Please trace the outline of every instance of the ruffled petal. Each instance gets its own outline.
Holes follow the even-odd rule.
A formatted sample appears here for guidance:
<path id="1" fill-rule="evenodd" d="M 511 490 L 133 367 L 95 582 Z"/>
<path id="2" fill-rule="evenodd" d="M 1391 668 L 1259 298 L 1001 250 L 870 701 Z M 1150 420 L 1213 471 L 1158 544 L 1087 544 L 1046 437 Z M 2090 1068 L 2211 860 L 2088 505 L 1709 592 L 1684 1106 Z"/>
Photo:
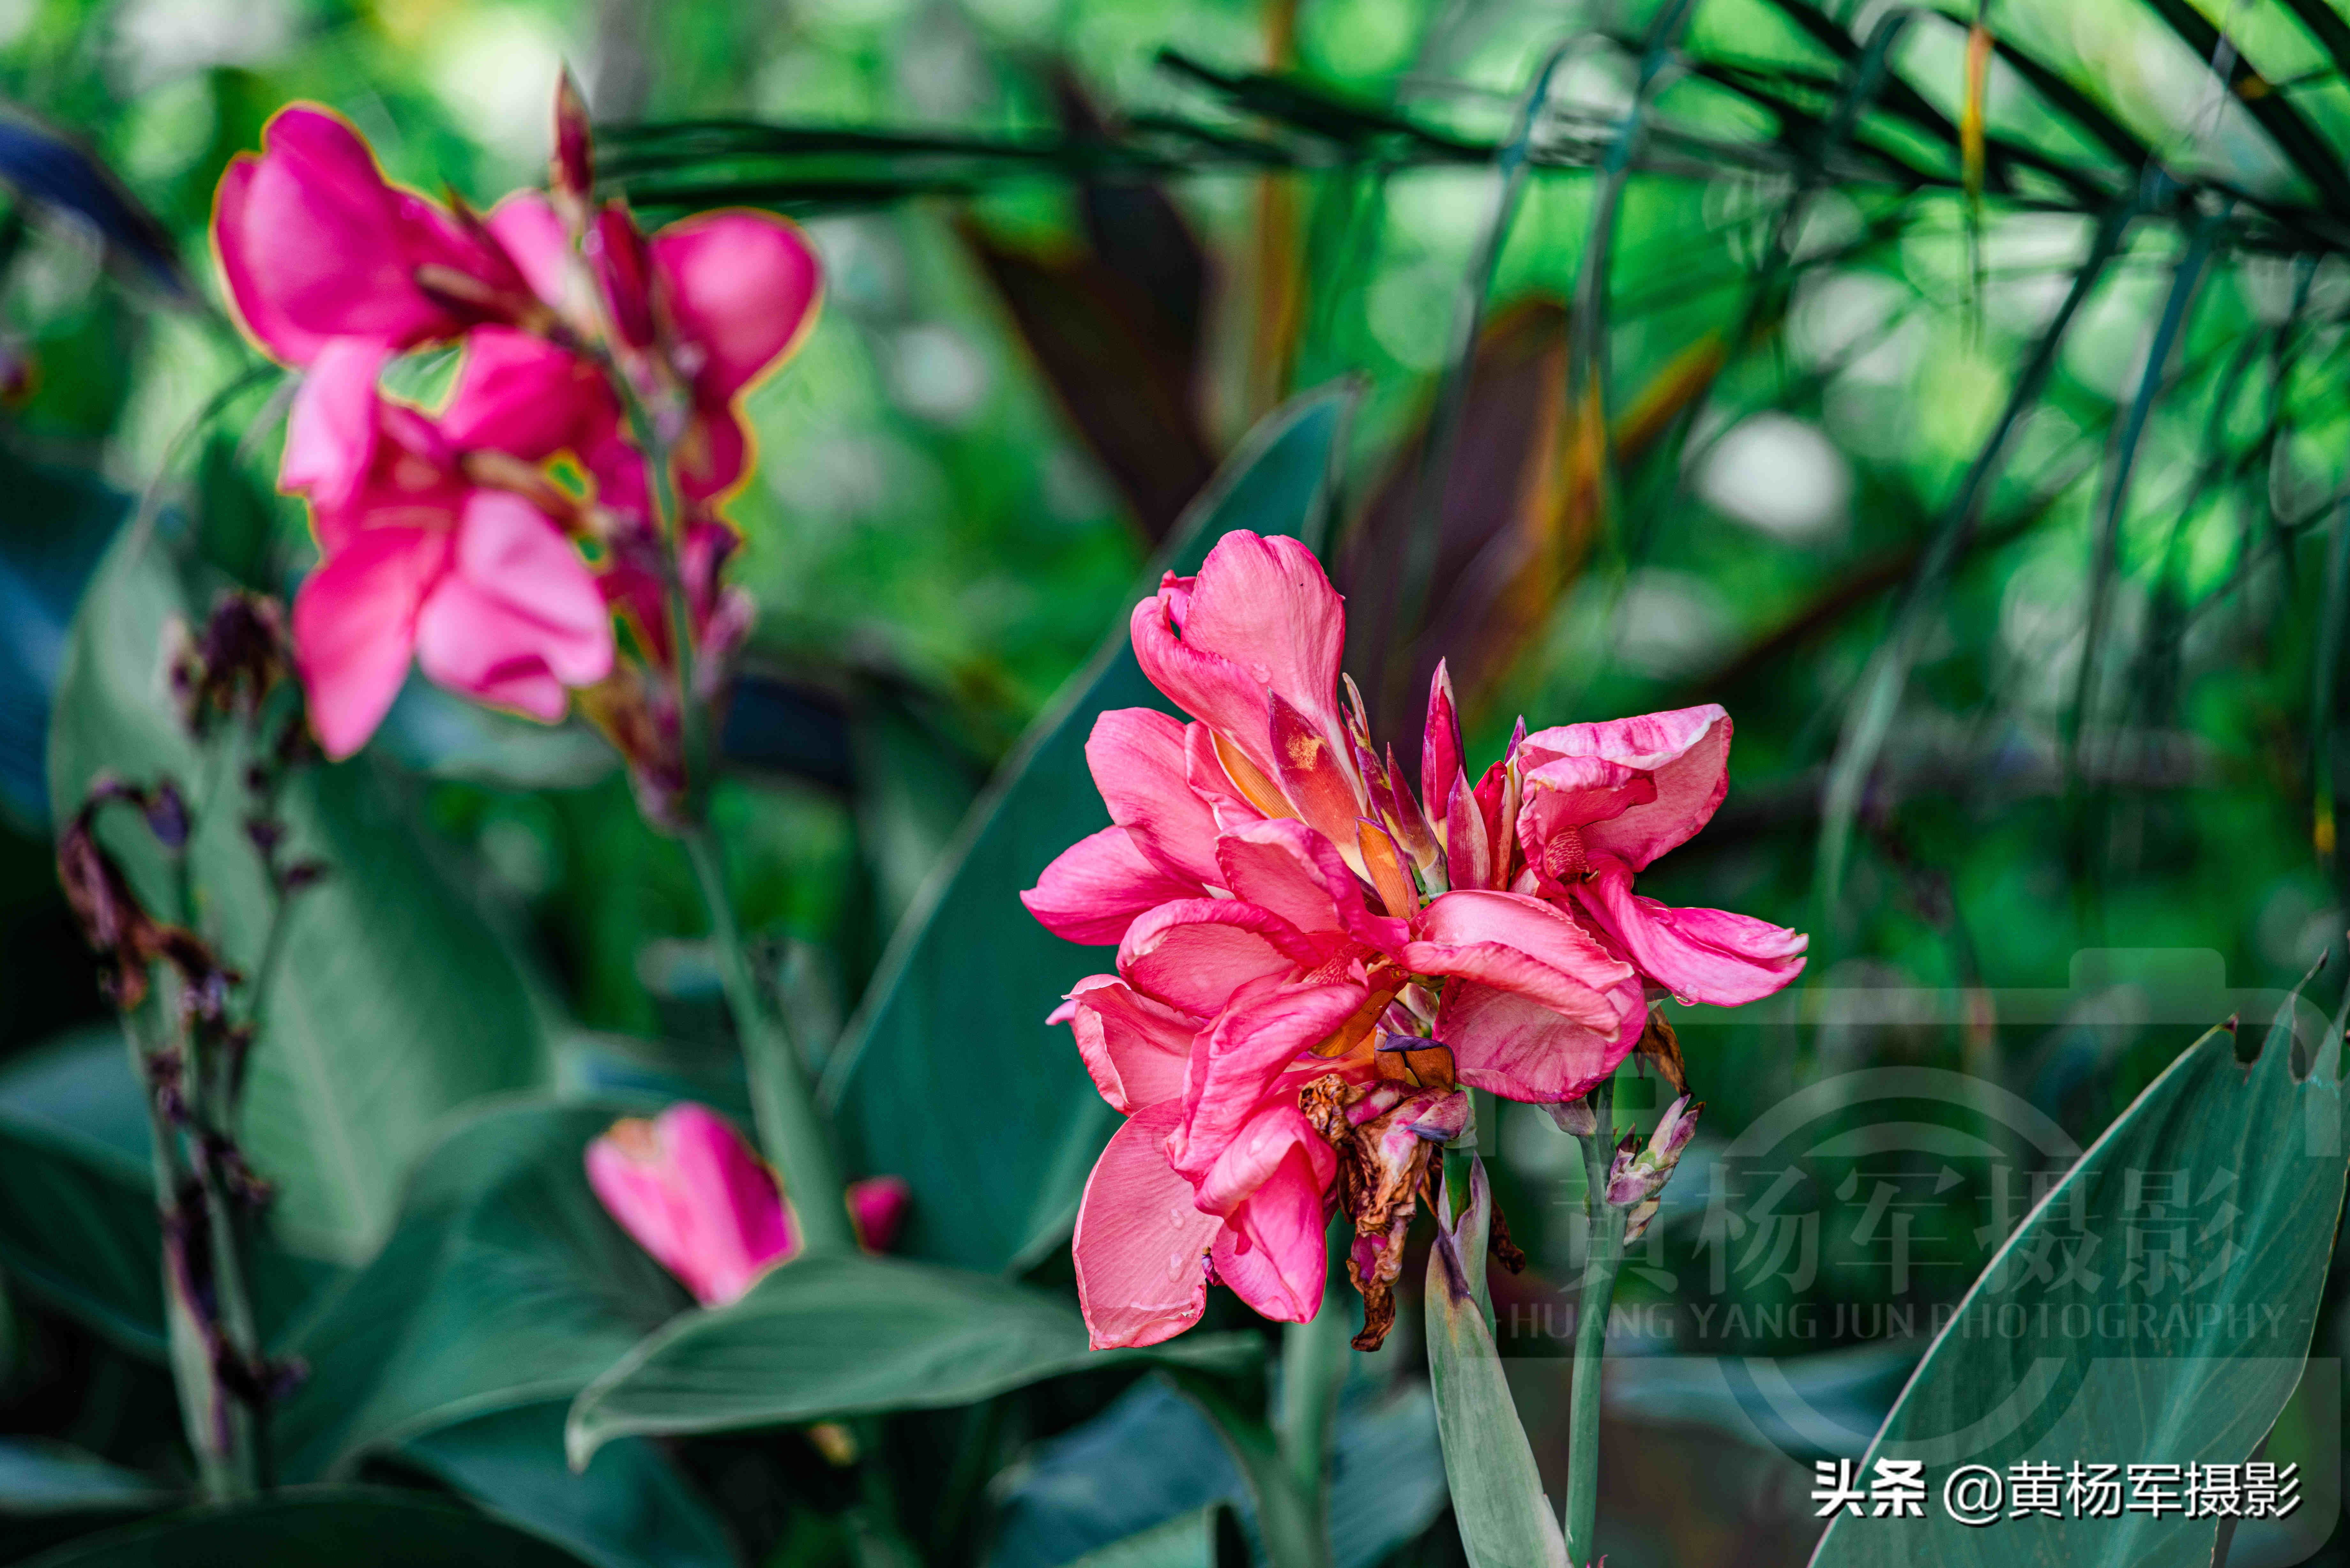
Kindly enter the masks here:
<path id="1" fill-rule="evenodd" d="M 1198 884 L 1171 877 L 1139 853 L 1127 829 L 1112 826 L 1080 840 L 1049 864 L 1035 887 L 1020 894 L 1022 902 L 1039 921 L 1063 940 L 1092 945 L 1115 945 L 1122 940 L 1137 916 L 1169 901 L 1202 897 L 1203 890 Z"/>
<path id="2" fill-rule="evenodd" d="M 1068 1021 L 1088 1071 L 1104 1099 L 1122 1114 L 1132 1115 L 1151 1105 L 1176 1101 L 1182 1096 L 1187 1061 L 1201 1023 L 1136 992 L 1115 975 L 1098 975 L 1082 981 L 1067 998 Z"/>
<path id="3" fill-rule="evenodd" d="M 1452 1051 L 1459 1081 L 1513 1100 L 1547 1104 L 1579 1096 L 1613 1071 L 1636 1045 L 1647 1013 L 1644 993 L 1636 978 L 1628 978 L 1605 993 L 1617 1021 L 1601 1028 L 1562 1015 L 1522 993 L 1472 981 L 1448 986 L 1434 1036 Z"/>
<path id="4" fill-rule="evenodd" d="M 339 761 L 356 752 L 371 736 L 399 692 L 415 646 L 420 606 L 445 568 L 449 552 L 448 535 L 435 530 L 386 527 L 359 530 L 348 545 L 314 569 L 296 594 L 291 622 L 296 662 L 305 691 L 311 724 L 328 758 Z"/>
<path id="5" fill-rule="evenodd" d="M 1139 990 L 1172 1007 L 1204 1018 L 1220 1013 L 1236 992 L 1318 962 L 1321 950 L 1275 914 L 1236 900 L 1196 898 L 1160 905 L 1137 919 L 1119 947 L 1118 971 Z"/>
<path id="6" fill-rule="evenodd" d="M 1618 1010 L 1608 992 L 1632 975 L 1632 968 L 1608 955 L 1596 940 L 1567 916 L 1537 898 L 1518 893 L 1480 889 L 1454 889 L 1431 901 L 1414 926 L 1415 940 L 1404 949 L 1404 963 L 1415 972 L 1452 976 L 1509 991 L 1588 1027 L 1612 1031 L 1618 1022 Z"/>
<path id="7" fill-rule="evenodd" d="M 1234 1141 L 1256 1127 L 1284 1074 L 1315 1046 L 1334 1034 L 1363 1004 L 1368 993 L 1363 983 L 1343 982 L 1284 986 L 1229 1009 L 1215 1023 L 1190 1060 L 1184 1084 L 1184 1118 L 1180 1131 L 1168 1143 L 1169 1159 L 1179 1173 L 1194 1181 L 1212 1182 Z M 1222 1210 L 1203 1188 L 1201 1203 Z"/>
<path id="8" fill-rule="evenodd" d="M 1693 708 L 1547 730 L 1527 736 L 1522 756 L 1531 775 L 1552 758 L 1594 758 L 1651 775 L 1655 794 L 1651 800 L 1628 804 L 1617 814 L 1581 827 L 1581 836 L 1591 858 L 1612 855 L 1637 871 L 1690 837 L 1709 821 L 1727 793 L 1726 760 L 1733 727 L 1724 710 L 1714 703 Z"/>
<path id="9" fill-rule="evenodd" d="M 481 490 L 468 499 L 457 535 L 454 571 L 432 592 L 417 622 L 419 663 L 430 678 L 453 691 L 551 722 L 562 717 L 567 700 L 565 688 L 590 684 L 609 673 L 614 652 L 610 621 L 602 597 L 584 563 L 553 521 L 516 495 Z"/>
<path id="10" fill-rule="evenodd" d="M 459 449 L 500 451 L 534 462 L 564 450 L 585 451 L 613 427 L 618 417 L 603 378 L 588 361 L 532 333 L 495 327 L 477 328 L 466 337 L 464 358 L 439 429 Z"/>
<path id="11" fill-rule="evenodd" d="M 1219 883 L 1215 815 L 1187 780 L 1184 724 L 1171 716 L 1149 708 L 1110 710 L 1099 714 L 1087 742 L 1086 754 L 1092 775 L 1114 820 L 1133 835 L 1137 849 L 1167 872 L 1203 886 Z"/>
<path id="12" fill-rule="evenodd" d="M 1169 1166 L 1160 1147 L 1180 1109 L 1170 1103 L 1145 1108 L 1125 1123 L 1110 1139 L 1088 1179 L 1076 1220 L 1072 1250 L 1081 1307 L 1094 1349 L 1149 1345 L 1168 1339 L 1196 1324 L 1204 1306 L 1207 1255 L 1223 1222 L 1196 1209 L 1191 1189 Z"/>
<path id="13" fill-rule="evenodd" d="M 1733 1006 L 1773 994 L 1797 978 L 1804 967 L 1808 937 L 1748 916 L 1710 909 L 1675 909 L 1631 892 L 1632 876 L 1623 866 L 1608 861 L 1575 887 L 1575 896 L 1599 925 L 1622 946 L 1640 971 L 1683 1001 Z"/>
<path id="14" fill-rule="evenodd" d="M 1245 1151 L 1253 1179 L 1232 1205 L 1211 1253 L 1220 1279 L 1263 1317 L 1280 1322 L 1305 1322 L 1319 1311 L 1326 1284 L 1327 1260 L 1324 1199 L 1336 1170 L 1335 1156 L 1293 1106 L 1265 1117 Z M 1272 1158 L 1261 1171 L 1253 1168 L 1268 1155 Z"/>

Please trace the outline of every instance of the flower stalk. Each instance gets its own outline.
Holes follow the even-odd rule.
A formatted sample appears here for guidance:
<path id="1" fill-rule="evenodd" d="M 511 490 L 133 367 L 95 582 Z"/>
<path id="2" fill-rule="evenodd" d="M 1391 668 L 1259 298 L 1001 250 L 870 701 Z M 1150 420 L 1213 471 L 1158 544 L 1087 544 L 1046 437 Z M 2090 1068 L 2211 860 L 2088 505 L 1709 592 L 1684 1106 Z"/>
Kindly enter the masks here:
<path id="1" fill-rule="evenodd" d="M 1577 1566 L 1597 1561 L 1595 1545 L 1602 1372 L 1607 1322 L 1623 1257 L 1627 1211 L 1608 1201 L 1609 1175 L 1615 1157 L 1613 1127 L 1613 1080 L 1606 1079 L 1587 1098 L 1595 1125 L 1590 1132 L 1575 1134 L 1585 1158 L 1589 1243 L 1579 1292 L 1572 1371 L 1567 1483 L 1564 1519 L 1569 1563 Z"/>

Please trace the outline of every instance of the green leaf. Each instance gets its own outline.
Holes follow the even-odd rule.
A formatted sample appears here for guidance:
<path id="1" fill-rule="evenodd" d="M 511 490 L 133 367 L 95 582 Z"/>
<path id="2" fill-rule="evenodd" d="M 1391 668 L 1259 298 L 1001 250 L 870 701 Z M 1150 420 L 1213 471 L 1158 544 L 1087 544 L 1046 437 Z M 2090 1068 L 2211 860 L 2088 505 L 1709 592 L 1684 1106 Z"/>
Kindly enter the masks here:
<path id="1" fill-rule="evenodd" d="M 400 1456 L 463 1494 L 493 1515 L 558 1544 L 597 1568 L 731 1568 L 736 1559 L 725 1530 L 705 1501 L 651 1442 L 635 1438 L 607 1445 L 583 1474 L 569 1469 L 564 1455 L 565 1401 L 515 1408 L 435 1431 L 404 1444 Z"/>
<path id="2" fill-rule="evenodd" d="M 1079 978 L 1107 967 L 1109 955 L 1063 942 L 1030 918 L 1016 898 L 1064 848 L 1108 823 L 1082 755 L 1096 716 L 1107 708 L 1166 705 L 1134 662 L 1122 607 L 1108 639 L 1038 722 L 966 819 L 961 836 L 902 922 L 827 1077 L 826 1093 L 859 1171 L 905 1177 L 916 1194 L 901 1251 L 972 1268 L 998 1269 L 1035 1257 L 1066 1232 L 1088 1170 L 1115 1124 L 1063 1031 L 1045 1024 L 1045 1015 Z M 1343 391 L 1311 393 L 1268 417 L 1176 530 L 1164 566 L 1192 571 L 1213 540 L 1233 528 L 1292 535 L 1311 527 L 1348 400 Z"/>
<path id="3" fill-rule="evenodd" d="M 1070 1563 L 1067 1568 L 1237 1568 L 1248 1559 L 1229 1511 L 1221 1503 L 1209 1505 L 1090 1552 Z"/>
<path id="4" fill-rule="evenodd" d="M 1471 1176 L 1471 1200 L 1452 1228 L 1443 1224 L 1448 1200 L 1437 1200 L 1439 1229 L 1425 1280 L 1426 1321 L 1432 1390 L 1454 1513 L 1471 1568 L 1566 1568 L 1566 1549 L 1558 1518 L 1545 1496 L 1531 1449 L 1520 1424 L 1488 1321 L 1484 1293 L 1485 1243 L 1490 1214 L 1490 1193 L 1481 1168 Z"/>
<path id="5" fill-rule="evenodd" d="M 729 1307 L 683 1315 L 644 1341 L 582 1393 L 572 1408 L 567 1441 L 573 1463 L 583 1464 L 605 1443 L 621 1436 L 715 1432 L 811 1422 L 822 1418 L 969 1404 L 1050 1377 L 1138 1359 L 1223 1366 L 1247 1359 L 1256 1346 L 1247 1336 L 1204 1336 L 1143 1352 L 1095 1352 L 1076 1308 L 1055 1295 L 985 1274 L 862 1254 L 805 1259 L 776 1269 Z"/>
<path id="6" fill-rule="evenodd" d="M 0 1436 L 0 1517 L 151 1508 L 172 1500 L 172 1494 L 148 1478 L 68 1444 L 36 1437 Z"/>
<path id="7" fill-rule="evenodd" d="M 27 1568 L 209 1568 L 232 1562 L 241 1568 L 411 1568 L 429 1563 L 436 1568 L 577 1568 L 575 1560 L 550 1545 L 496 1521 L 431 1498 L 383 1489 L 295 1489 L 233 1507 L 188 1510 L 78 1541 L 37 1558 Z"/>
<path id="8" fill-rule="evenodd" d="M 439 870 L 388 779 L 366 760 L 301 770 L 285 794 L 290 857 L 323 859 L 328 874 L 293 906 L 244 1092 L 243 1137 L 255 1167 L 279 1188 L 272 1220 L 288 1244 L 322 1258 L 356 1263 L 378 1247 L 392 1223 L 401 1176 L 447 1111 L 482 1096 L 540 1082 L 548 1056 L 519 971 L 488 926 Z M 168 623 L 196 621 L 210 599 L 188 590 L 163 539 L 132 527 L 110 548 L 76 616 L 61 670 L 47 759 L 51 798 L 60 817 L 73 812 L 101 769 L 139 782 L 171 775 L 200 815 L 191 852 L 198 927 L 247 973 L 259 963 L 273 908 L 256 858 L 244 836 L 242 792 L 231 770 L 211 765 L 183 732 L 163 691 L 161 641 Z M 180 916 L 169 866 L 141 833 L 109 834 L 142 897 L 157 910 Z"/>
<path id="9" fill-rule="evenodd" d="M 132 1354 L 161 1361 L 167 1353 L 161 1286 L 161 1250 L 143 1091 L 131 1072 L 123 1036 L 116 1025 L 103 1024 L 78 1030 L 36 1048 L 0 1069 L 0 1260 L 13 1281 Z M 314 1261 L 289 1256 L 265 1233 L 251 1257 L 253 1293 L 265 1335 L 284 1324 L 332 1273 Z"/>
<path id="10" fill-rule="evenodd" d="M 583 1149 L 612 1119 L 612 1111 L 531 1101 L 487 1108 L 464 1121 L 421 1161 L 398 1228 L 377 1259 L 319 1303 L 281 1347 L 308 1363 L 309 1376 L 279 1414 L 276 1434 L 286 1474 L 300 1478 L 344 1475 L 366 1454 L 473 1417 L 569 1397 L 687 1303 L 683 1291 L 605 1213 L 584 1178 Z"/>
<path id="11" fill-rule="evenodd" d="M 2331 1036 L 2306 1082 L 2293 1078 L 2294 998 L 2288 1000 L 2255 1063 L 2240 1064 L 2232 1028 L 2213 1029 L 2141 1094 L 2008 1239 L 1939 1335 L 1869 1449 L 1861 1475 L 1879 1458 L 1923 1459 L 1930 1500 L 1923 1520 L 1836 1517 L 1814 1558 L 1814 1568 L 2061 1563 L 2079 1568 L 2201 1568 L 2212 1561 L 2217 1521 L 2124 1511 L 2120 1518 L 2010 1518 L 1979 1530 L 1955 1522 L 1941 1507 L 1941 1485 L 1958 1465 L 1984 1464 L 2003 1474 L 2012 1462 L 2233 1463 L 2250 1459 L 2301 1378 L 2341 1211 L 2345 1172 L 2338 1033 Z"/>

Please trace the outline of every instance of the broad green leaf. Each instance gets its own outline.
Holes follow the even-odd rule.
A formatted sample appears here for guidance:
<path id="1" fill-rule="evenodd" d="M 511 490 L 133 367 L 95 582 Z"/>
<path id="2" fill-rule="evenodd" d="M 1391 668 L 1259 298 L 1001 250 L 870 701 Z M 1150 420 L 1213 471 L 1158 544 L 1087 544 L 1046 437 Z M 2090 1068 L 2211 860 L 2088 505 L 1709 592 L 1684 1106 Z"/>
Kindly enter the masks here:
<path id="1" fill-rule="evenodd" d="M 161 1249 L 144 1095 L 131 1069 L 123 1035 L 113 1024 L 84 1028 L 36 1048 L 0 1069 L 0 1262 L 16 1282 L 134 1354 L 160 1361 L 166 1354 L 161 1285 Z M 286 1322 L 333 1272 L 321 1263 L 286 1254 L 265 1229 L 250 1260 L 255 1300 L 265 1335 Z"/>
<path id="2" fill-rule="evenodd" d="M 285 794 L 292 857 L 324 860 L 328 876 L 295 904 L 249 1069 L 242 1135 L 255 1168 L 279 1189 L 273 1220 L 288 1245 L 339 1262 L 362 1261 L 390 1230 L 401 1176 L 445 1112 L 485 1094 L 533 1085 L 543 1077 L 547 1054 L 519 971 L 489 928 L 435 867 L 432 851 L 405 819 L 392 782 L 366 759 L 303 770 Z M 167 540 L 134 527 L 111 547 L 76 615 L 60 675 L 47 759 L 51 798 L 59 817 L 72 813 L 101 769 L 140 782 L 169 774 L 201 815 L 190 853 L 199 925 L 231 961 L 251 973 L 264 949 L 271 909 L 256 858 L 243 836 L 244 800 L 233 772 L 209 763 L 182 732 L 164 691 L 162 642 L 169 623 L 198 621 L 211 601 L 184 585 Z M 143 896 L 162 912 L 180 913 L 162 857 L 135 831 L 110 834 Z"/>
<path id="3" fill-rule="evenodd" d="M 1109 954 L 1061 941 L 1030 918 L 1017 898 L 1067 846 L 1108 824 L 1082 754 L 1097 714 L 1109 708 L 1166 705 L 1133 660 L 1123 607 L 1103 646 L 1040 719 L 965 820 L 961 835 L 900 925 L 825 1084 L 859 1171 L 906 1177 L 917 1193 L 901 1248 L 915 1255 L 972 1268 L 999 1269 L 1033 1259 L 1066 1233 L 1088 1170 L 1116 1120 L 1093 1088 L 1066 1034 L 1043 1020 L 1077 980 L 1108 966 Z M 1174 532 L 1163 566 L 1189 572 L 1227 530 L 1296 535 L 1314 520 L 1347 401 L 1340 391 L 1303 397 L 1269 417 Z"/>
<path id="4" fill-rule="evenodd" d="M 553 1546 L 511 1527 L 427 1496 L 382 1489 L 293 1489 L 232 1507 L 191 1509 L 77 1541 L 38 1557 L 27 1568 L 211 1568 L 230 1563 L 244 1568 L 576 1568 L 576 1561 Z"/>
<path id="5" fill-rule="evenodd" d="M 1565 1568 L 1566 1550 L 1558 1519 L 1544 1494 L 1534 1457 L 1517 1416 L 1487 1318 L 1483 1290 L 1490 1194 L 1481 1168 L 1472 1175 L 1472 1197 L 1455 1229 L 1443 1227 L 1446 1199 L 1438 1198 L 1439 1231 L 1425 1280 L 1426 1328 L 1433 1397 L 1454 1513 L 1471 1568 Z"/>
<path id="6" fill-rule="evenodd" d="M 58 1441 L 35 1437 L 0 1436 L 0 1517 L 151 1508 L 171 1501 L 172 1493 L 147 1477 L 115 1465 L 96 1455 Z"/>
<path id="7" fill-rule="evenodd" d="M 2002 1475 L 2016 1462 L 2189 1465 L 2248 1460 L 2300 1380 L 2341 1211 L 2345 1175 L 2338 1035 L 2327 1041 L 2307 1081 L 2293 1077 L 2294 999 L 2289 999 L 2253 1064 L 2239 1063 L 2234 1031 L 2216 1028 L 2182 1054 L 2122 1114 L 2000 1249 L 1933 1344 L 1863 1459 L 1863 1487 L 1876 1459 L 1923 1460 L 1929 1492 L 1923 1520 L 1836 1516 L 1813 1558 L 1814 1568 L 2062 1563 L 2079 1568 L 2201 1568 L 2211 1562 L 2218 1521 L 2126 1511 L 2115 1518 L 2025 1516 L 1970 1529 L 1944 1511 L 1942 1489 L 1957 1466 L 1981 1463 Z"/>
<path id="8" fill-rule="evenodd" d="M 557 1543 L 596 1568 L 731 1568 L 736 1560 L 725 1529 L 705 1501 L 650 1441 L 629 1438 L 605 1446 L 584 1473 L 571 1470 L 564 1454 L 565 1401 L 515 1408 L 439 1429 L 408 1442 L 399 1457 L 429 1472 L 493 1515 Z"/>
<path id="9" fill-rule="evenodd" d="M 1088 1553 L 1069 1564 L 1067 1568 L 1236 1568 L 1247 1559 L 1225 1506 L 1211 1504 Z"/>
<path id="10" fill-rule="evenodd" d="M 309 1376 L 280 1413 L 276 1431 L 285 1473 L 299 1479 L 346 1474 L 366 1454 L 475 1417 L 570 1397 L 687 1302 L 683 1291 L 607 1216 L 585 1179 L 584 1147 L 612 1120 L 612 1111 L 528 1101 L 486 1108 L 464 1121 L 421 1161 L 398 1228 L 377 1259 L 319 1302 L 281 1347 L 308 1363 Z"/>
<path id="11" fill-rule="evenodd" d="M 1076 1308 L 1055 1295 L 985 1274 L 888 1258 L 858 1255 L 806 1259 L 778 1268 L 731 1306 L 681 1316 L 648 1338 L 581 1394 L 572 1408 L 567 1441 L 574 1464 L 581 1464 L 614 1438 L 746 1429 L 902 1409 L 948 1407 L 974 1402 L 1055 1376 L 1140 1359 L 1226 1366 L 1249 1357 L 1255 1346 L 1243 1336 L 1197 1336 L 1147 1352 L 1094 1352 Z"/>

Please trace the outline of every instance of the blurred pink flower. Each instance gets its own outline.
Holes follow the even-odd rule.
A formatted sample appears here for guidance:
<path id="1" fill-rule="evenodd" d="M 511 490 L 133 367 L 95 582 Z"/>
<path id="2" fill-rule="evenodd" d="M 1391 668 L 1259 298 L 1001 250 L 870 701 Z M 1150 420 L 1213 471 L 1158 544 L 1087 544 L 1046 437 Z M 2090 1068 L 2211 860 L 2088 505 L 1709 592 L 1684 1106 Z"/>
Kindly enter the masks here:
<path id="1" fill-rule="evenodd" d="M 584 1159 L 590 1185 L 608 1214 L 708 1308 L 739 1299 L 766 1270 L 797 1254 L 798 1231 L 771 1170 L 729 1122 L 704 1106 L 681 1102 L 650 1119 L 623 1118 L 589 1144 Z M 852 1184 L 847 1197 L 860 1239 L 870 1251 L 887 1250 L 910 1201 L 910 1189 L 901 1179 L 882 1177 Z"/>
<path id="2" fill-rule="evenodd" d="M 349 756 L 371 735 L 396 696 L 412 657 L 433 681 L 474 699 L 553 722 L 566 712 L 568 689 L 601 680 L 611 670 L 614 648 L 609 615 L 593 576 L 558 523 L 525 494 L 477 483 L 454 434 L 510 433 L 515 421 L 549 426 L 593 389 L 572 376 L 567 355 L 534 349 L 536 375 L 475 374 L 483 359 L 469 359 L 450 410 L 439 421 L 380 397 L 376 385 L 383 348 L 344 338 L 321 350 L 290 419 L 281 483 L 310 494 L 323 559 L 296 591 L 292 618 L 296 658 L 315 732 L 329 758 Z M 475 352 L 496 362 L 503 339 L 490 337 Z"/>
<path id="3" fill-rule="evenodd" d="M 473 321 L 499 318 L 500 307 L 531 301 L 519 273 L 484 233 L 438 203 L 385 181 L 364 139 L 342 119 L 316 104 L 297 103 L 277 112 L 264 131 L 264 152 L 234 158 L 217 186 L 212 234 L 219 264 L 241 321 L 270 356 L 288 365 L 308 365 L 332 338 L 358 337 L 399 348 L 453 336 Z"/>

